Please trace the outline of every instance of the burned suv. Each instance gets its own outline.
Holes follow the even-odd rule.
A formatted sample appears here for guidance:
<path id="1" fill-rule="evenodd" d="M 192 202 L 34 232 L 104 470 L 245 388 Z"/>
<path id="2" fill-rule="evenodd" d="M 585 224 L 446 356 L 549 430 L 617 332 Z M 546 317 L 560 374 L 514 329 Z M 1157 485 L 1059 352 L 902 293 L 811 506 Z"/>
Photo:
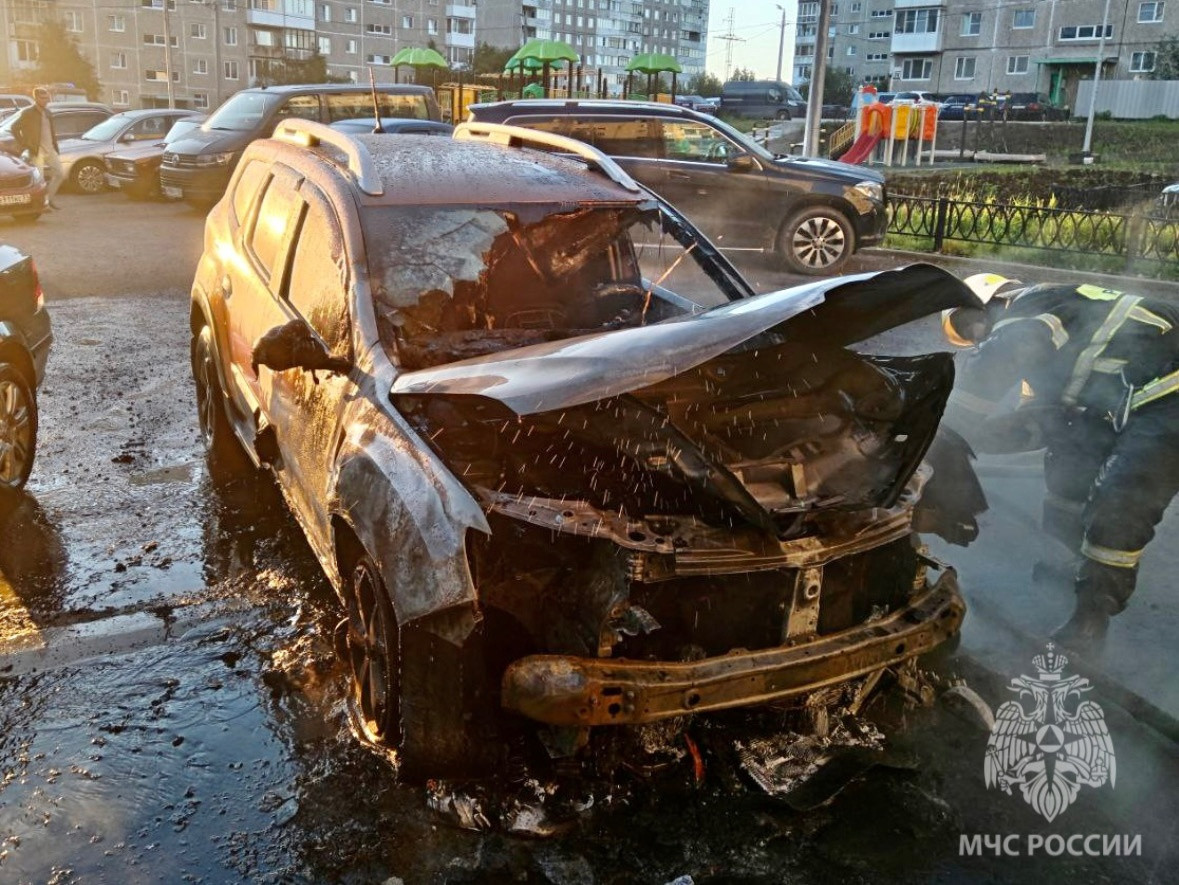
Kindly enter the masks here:
<path id="1" fill-rule="evenodd" d="M 932 648 L 956 632 L 965 611 L 950 570 L 934 581 L 911 522 L 930 470 L 922 464 L 954 379 L 950 356 L 889 357 L 860 354 L 850 347 L 898 324 L 972 298 L 956 279 L 931 266 L 829 280 L 757 297 L 720 253 L 677 213 L 594 148 L 560 136 L 489 124 L 463 124 L 452 138 L 351 136 L 308 121 L 288 120 L 247 150 L 226 194 L 209 215 L 191 305 L 192 357 L 201 429 L 213 459 L 241 457 L 271 470 L 344 605 L 341 648 L 352 668 L 352 713 L 368 740 L 398 749 L 412 770 L 442 772 L 485 762 L 489 734 L 539 735 L 552 754 L 578 755 L 598 736 L 641 735 L 646 724 L 739 706 L 805 703 L 818 692 L 863 690 L 879 672 Z"/>

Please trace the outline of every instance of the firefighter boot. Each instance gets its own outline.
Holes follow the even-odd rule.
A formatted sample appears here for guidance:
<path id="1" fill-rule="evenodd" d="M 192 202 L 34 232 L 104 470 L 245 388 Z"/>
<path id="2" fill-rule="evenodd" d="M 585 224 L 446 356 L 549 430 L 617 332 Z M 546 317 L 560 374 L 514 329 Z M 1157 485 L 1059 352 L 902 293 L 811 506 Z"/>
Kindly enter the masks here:
<path id="1" fill-rule="evenodd" d="M 1086 656 L 1091 656 L 1100 652 L 1107 632 L 1110 617 L 1114 612 L 1113 607 L 1107 599 L 1088 595 L 1079 595 L 1074 612 L 1068 621 L 1052 633 L 1052 638 L 1061 646 Z"/>

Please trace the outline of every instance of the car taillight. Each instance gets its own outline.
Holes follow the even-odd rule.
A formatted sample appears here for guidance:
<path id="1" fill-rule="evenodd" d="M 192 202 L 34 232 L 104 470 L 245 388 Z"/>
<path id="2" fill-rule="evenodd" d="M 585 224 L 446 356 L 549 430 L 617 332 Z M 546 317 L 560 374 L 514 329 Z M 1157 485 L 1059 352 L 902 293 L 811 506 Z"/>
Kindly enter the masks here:
<path id="1" fill-rule="evenodd" d="M 40 311 L 44 306 L 44 293 L 39 278 L 35 263 L 31 258 L 30 260 L 30 270 L 33 282 L 35 310 Z"/>

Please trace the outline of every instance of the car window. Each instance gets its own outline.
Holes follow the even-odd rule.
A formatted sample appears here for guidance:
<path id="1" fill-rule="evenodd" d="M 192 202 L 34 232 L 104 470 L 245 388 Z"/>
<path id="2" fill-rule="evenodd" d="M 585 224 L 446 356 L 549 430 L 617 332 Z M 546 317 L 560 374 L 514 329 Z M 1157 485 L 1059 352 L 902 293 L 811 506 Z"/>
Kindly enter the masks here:
<path id="1" fill-rule="evenodd" d="M 150 116 L 137 121 L 128 133 L 137 139 L 158 139 L 166 132 L 170 119 L 164 117 Z"/>
<path id="2" fill-rule="evenodd" d="M 280 251 L 295 220 L 295 208 L 303 203 L 297 192 L 299 177 L 289 169 L 277 166 L 264 194 L 250 234 L 249 249 L 258 270 L 264 280 L 271 282 L 278 276 Z"/>
<path id="3" fill-rule="evenodd" d="M 251 131 L 260 125 L 266 114 L 281 98 L 278 94 L 242 91 L 237 93 L 220 106 L 201 127 L 204 131 Z"/>
<path id="4" fill-rule="evenodd" d="M 338 225 L 328 203 L 315 188 L 305 185 L 302 192 L 306 200 L 301 214 L 287 291 L 287 298 L 292 307 L 305 319 L 335 355 L 345 355 L 349 348 L 349 330 L 347 304 L 347 263 L 344 257 L 343 239 Z"/>
<path id="5" fill-rule="evenodd" d="M 659 226 L 654 219 L 648 218 L 630 227 L 629 236 L 634 245 L 634 253 L 645 285 L 671 291 L 699 308 L 707 308 L 726 303 L 731 299 L 702 270 L 694 255 Z"/>
<path id="6" fill-rule="evenodd" d="M 621 117 L 590 117 L 562 116 L 558 117 L 518 117 L 508 121 L 532 128 L 568 136 L 591 144 L 608 155 L 621 157 L 658 158 L 662 157 L 662 139 L 656 119 Z"/>
<path id="7" fill-rule="evenodd" d="M 373 103 L 371 93 L 348 93 L 346 94 L 330 94 L 323 96 L 326 102 L 329 122 L 358 118 L 373 118 Z M 378 92 L 377 98 L 381 116 L 412 119 L 429 119 L 429 109 L 424 95 L 392 95 Z"/>
<path id="8" fill-rule="evenodd" d="M 266 163 L 256 160 L 251 160 L 243 167 L 233 191 L 232 204 L 235 217 L 239 226 L 245 219 L 248 211 L 255 195 L 268 178 L 269 168 Z"/>
<path id="9" fill-rule="evenodd" d="M 665 156 L 670 159 L 716 163 L 722 165 L 739 151 L 719 131 L 708 125 L 688 120 L 663 120 L 662 131 Z"/>
<path id="10" fill-rule="evenodd" d="M 77 137 L 86 132 L 99 123 L 107 119 L 107 115 L 100 112 L 83 112 L 71 111 L 54 114 L 54 128 L 58 139 Z"/>
<path id="11" fill-rule="evenodd" d="M 320 104 L 318 95 L 303 95 L 289 97 L 279 108 L 274 118 L 275 123 L 288 118 L 298 118 L 316 121 L 320 121 Z"/>
<path id="12" fill-rule="evenodd" d="M 121 130 L 128 124 L 129 119 L 126 115 L 118 114 L 102 120 L 102 121 L 88 129 L 81 137 L 87 140 L 98 141 L 108 141 L 116 137 Z M 63 119 L 74 115 L 66 113 L 54 115 L 55 128 L 60 136 L 63 125 Z"/>

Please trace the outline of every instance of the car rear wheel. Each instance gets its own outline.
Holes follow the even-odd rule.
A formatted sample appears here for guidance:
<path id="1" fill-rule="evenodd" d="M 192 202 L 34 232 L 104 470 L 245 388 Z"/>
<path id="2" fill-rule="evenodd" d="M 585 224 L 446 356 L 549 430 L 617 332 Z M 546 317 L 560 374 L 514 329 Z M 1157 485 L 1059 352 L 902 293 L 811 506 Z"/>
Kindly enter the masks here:
<path id="1" fill-rule="evenodd" d="M 221 387 L 215 359 L 211 329 L 204 325 L 192 342 L 191 357 L 199 424 L 203 443 L 210 462 L 232 473 L 245 472 L 249 462 L 234 433 L 225 410 L 225 398 Z"/>
<path id="2" fill-rule="evenodd" d="M 82 193 L 91 195 L 103 192 L 106 187 L 104 170 L 102 166 L 91 160 L 81 162 L 74 167 L 71 177 L 72 184 L 76 190 Z"/>
<path id="3" fill-rule="evenodd" d="M 346 657 L 351 679 L 351 707 L 354 719 L 367 740 L 386 747 L 397 748 L 400 742 L 400 646 L 398 626 L 392 605 L 375 563 L 368 554 L 362 554 L 353 566 L 346 592 Z"/>
<path id="4" fill-rule="evenodd" d="M 31 471 L 34 456 L 37 433 L 38 419 L 35 395 L 27 379 L 12 364 L 0 362 L 0 491 L 14 491 L 23 488 Z"/>
<path id="5" fill-rule="evenodd" d="M 776 119 L 782 121 L 791 119 L 791 113 L 787 110 L 779 110 L 776 114 Z"/>
<path id="6" fill-rule="evenodd" d="M 812 275 L 826 275 L 839 273 L 854 250 L 854 233 L 846 217 L 838 210 L 825 206 L 813 206 L 801 210 L 788 218 L 779 232 L 777 243 L 777 254 L 787 269 L 796 273 Z"/>

